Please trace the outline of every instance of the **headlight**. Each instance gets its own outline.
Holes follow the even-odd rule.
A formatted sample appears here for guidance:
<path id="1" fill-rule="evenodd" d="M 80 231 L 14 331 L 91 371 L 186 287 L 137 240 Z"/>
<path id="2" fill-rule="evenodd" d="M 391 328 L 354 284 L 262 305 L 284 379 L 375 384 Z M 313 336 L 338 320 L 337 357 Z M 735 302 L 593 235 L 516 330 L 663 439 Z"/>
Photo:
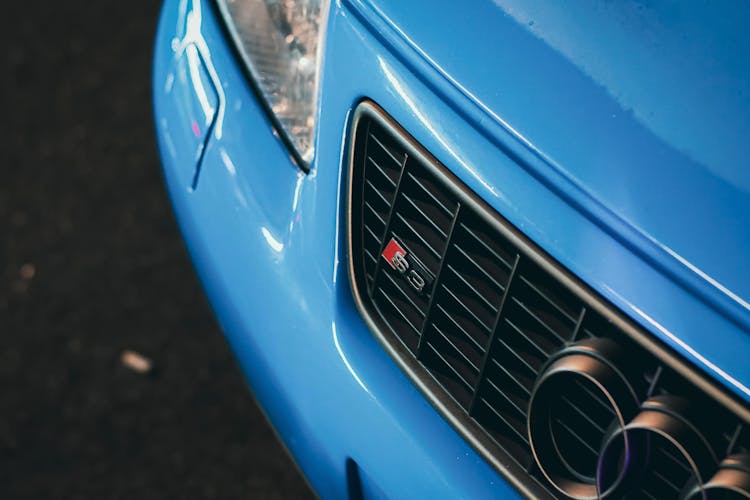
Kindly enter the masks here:
<path id="1" fill-rule="evenodd" d="M 278 127 L 305 166 L 311 161 L 314 155 L 314 138 L 316 125 L 317 93 L 323 34 L 328 4 L 328 0 L 218 0 L 218 4 L 242 56 L 257 87 L 277 122 Z"/>

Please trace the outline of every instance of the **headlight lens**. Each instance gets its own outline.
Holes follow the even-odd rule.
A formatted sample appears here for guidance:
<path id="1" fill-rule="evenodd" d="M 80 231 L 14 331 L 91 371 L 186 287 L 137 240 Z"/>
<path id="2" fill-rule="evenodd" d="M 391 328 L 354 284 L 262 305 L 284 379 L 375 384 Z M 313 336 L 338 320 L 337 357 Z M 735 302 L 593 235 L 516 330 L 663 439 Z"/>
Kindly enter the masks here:
<path id="1" fill-rule="evenodd" d="M 300 160 L 308 165 L 314 155 L 314 139 L 316 123 L 318 78 L 323 31 L 328 4 L 327 0 L 218 0 L 219 5 L 242 56 L 259 90 Z"/>

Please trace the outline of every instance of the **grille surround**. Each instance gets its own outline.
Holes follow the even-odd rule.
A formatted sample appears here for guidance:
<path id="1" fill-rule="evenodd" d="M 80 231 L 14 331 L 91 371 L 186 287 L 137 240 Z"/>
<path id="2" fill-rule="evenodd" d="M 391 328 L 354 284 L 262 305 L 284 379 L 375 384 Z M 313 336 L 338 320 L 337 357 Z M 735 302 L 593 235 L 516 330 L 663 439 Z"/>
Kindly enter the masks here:
<path id="1" fill-rule="evenodd" d="M 426 167 L 442 186 L 448 186 L 452 193 L 498 236 L 508 243 L 541 274 L 551 277 L 555 283 L 571 294 L 591 312 L 605 320 L 608 326 L 656 360 L 659 366 L 653 380 L 659 381 L 662 367 L 701 393 L 739 421 L 729 449 L 734 446 L 750 420 L 750 408 L 714 381 L 681 359 L 666 346 L 646 332 L 560 265 L 483 201 L 428 152 L 407 132 L 373 102 L 366 100 L 358 105 L 353 114 L 348 142 L 346 221 L 349 278 L 356 305 L 373 334 L 422 393 L 442 415 L 477 451 L 487 461 L 526 497 L 550 498 L 557 494 L 550 484 L 546 485 L 534 463 L 521 465 L 516 456 L 494 438 L 487 429 L 470 416 L 463 401 L 420 362 L 413 350 L 403 338 L 398 336 L 368 295 L 368 277 L 357 257 L 364 256 L 362 244 L 357 242 L 357 235 L 364 229 L 353 226 L 359 219 L 354 206 L 356 185 L 359 178 L 356 168 L 361 150 L 359 143 L 366 134 L 359 131 L 362 120 L 370 120 L 398 141 L 408 157 Z M 386 220 L 380 253 L 388 240 L 390 223 Z M 392 203 L 397 203 L 400 179 L 394 182 L 395 191 Z M 488 349 L 492 349 L 495 334 L 489 333 Z M 447 235 L 446 248 L 455 225 L 455 219 Z M 427 299 L 428 315 L 433 300 L 431 294 Z M 512 281 L 514 269 L 511 265 L 508 284 Z M 376 253 L 376 267 L 382 259 Z M 439 268 L 434 279 L 439 284 Z M 480 380 L 485 367 L 483 363 L 480 369 Z"/>

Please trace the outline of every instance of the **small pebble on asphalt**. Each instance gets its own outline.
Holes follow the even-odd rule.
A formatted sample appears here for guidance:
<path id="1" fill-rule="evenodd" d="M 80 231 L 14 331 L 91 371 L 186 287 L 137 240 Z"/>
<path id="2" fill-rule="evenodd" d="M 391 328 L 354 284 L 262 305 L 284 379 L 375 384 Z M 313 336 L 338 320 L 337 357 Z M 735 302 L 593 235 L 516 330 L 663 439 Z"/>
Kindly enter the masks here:
<path id="1" fill-rule="evenodd" d="M 36 273 L 36 267 L 31 263 L 27 263 L 22 265 L 19 271 L 19 274 L 22 280 L 29 280 L 33 278 Z"/>
<path id="2" fill-rule="evenodd" d="M 139 374 L 146 374 L 150 372 L 152 368 L 152 360 L 133 350 L 124 350 L 121 356 L 121 362 L 129 369 Z"/>

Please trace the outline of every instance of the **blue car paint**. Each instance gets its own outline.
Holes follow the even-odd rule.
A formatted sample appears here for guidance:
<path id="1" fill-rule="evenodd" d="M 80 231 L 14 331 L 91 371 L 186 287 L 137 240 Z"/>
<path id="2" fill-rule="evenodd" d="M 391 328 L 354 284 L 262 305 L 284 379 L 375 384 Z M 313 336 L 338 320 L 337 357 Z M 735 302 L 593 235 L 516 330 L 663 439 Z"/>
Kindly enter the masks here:
<path id="1" fill-rule="evenodd" d="M 750 343 L 741 317 L 703 300 L 712 287 L 704 282 L 699 294 L 685 269 L 669 271 L 637 250 L 632 232 L 607 223 L 619 217 L 583 190 L 553 146 L 556 161 L 537 143 L 556 129 L 550 116 L 535 109 L 524 119 L 508 95 L 504 106 L 486 96 L 500 69 L 479 66 L 487 71 L 473 77 L 450 65 L 474 59 L 467 45 L 435 41 L 447 32 L 416 28 L 397 16 L 414 12 L 416 2 L 379 2 L 382 11 L 355 0 L 333 4 L 328 26 L 316 155 L 310 175 L 301 173 L 274 132 L 232 52 L 211 6 L 205 1 L 166 0 L 155 47 L 154 82 L 155 118 L 165 177 L 185 239 L 213 307 L 258 400 L 315 489 L 324 497 L 345 497 L 345 459 L 354 458 L 371 488 L 390 496 L 477 498 L 517 495 L 430 406 L 368 332 L 353 303 L 346 271 L 342 195 L 346 138 L 351 110 L 365 96 L 379 103 L 437 157 L 478 194 L 569 269 L 676 350 L 749 402 L 750 370 L 746 361 Z M 505 19 L 496 31 L 519 24 L 495 5 L 475 3 L 464 5 L 466 19 Z M 514 34 L 516 56 L 538 57 L 541 40 L 528 25 Z M 533 67 L 549 64 L 563 80 L 579 69 L 552 50 Z M 200 56 L 198 79 L 179 76 L 189 46 Z M 473 40 L 473 23 L 456 22 L 451 33 L 452 40 Z M 216 92 L 209 117 L 197 83 Z M 577 131 L 560 131 L 565 136 L 587 137 L 589 124 L 581 122 Z M 604 101 L 595 95 L 587 104 L 593 114 Z M 440 65 L 419 50 L 440 54 Z M 580 153 L 580 147 L 568 144 L 564 154 Z M 738 258 L 734 251 L 724 251 L 725 260 Z M 196 136 L 192 123 L 203 124 Z M 533 92 L 545 92 L 538 83 Z M 473 81 L 484 85 L 466 88 Z M 461 76 L 461 86 L 451 75 Z"/>
<path id="2" fill-rule="evenodd" d="M 746 265 L 750 241 L 750 127 L 750 4 L 731 1 L 621 1 L 581 0 L 569 2 L 503 0 L 466 3 L 446 1 L 431 2 L 429 23 L 424 21 L 422 3 L 393 0 L 351 0 L 362 12 L 384 25 L 383 33 L 393 32 L 481 110 L 480 118 L 500 123 L 545 162 L 535 173 L 572 202 L 577 203 L 608 230 L 741 323 L 750 324 L 750 266 Z M 719 248 L 724 258 L 715 258 Z"/>
<path id="3" fill-rule="evenodd" d="M 210 131 L 215 123 L 219 101 L 217 90 L 220 83 L 215 83 L 209 74 L 196 43 L 189 41 L 181 41 L 174 46 L 175 55 L 173 65 L 173 70 L 163 84 L 162 94 L 172 100 L 176 114 L 172 116 L 161 116 L 157 126 L 167 152 L 176 164 L 180 165 L 178 172 L 182 183 L 193 187 L 197 186 L 198 171 L 205 149 L 205 145 Z"/>

